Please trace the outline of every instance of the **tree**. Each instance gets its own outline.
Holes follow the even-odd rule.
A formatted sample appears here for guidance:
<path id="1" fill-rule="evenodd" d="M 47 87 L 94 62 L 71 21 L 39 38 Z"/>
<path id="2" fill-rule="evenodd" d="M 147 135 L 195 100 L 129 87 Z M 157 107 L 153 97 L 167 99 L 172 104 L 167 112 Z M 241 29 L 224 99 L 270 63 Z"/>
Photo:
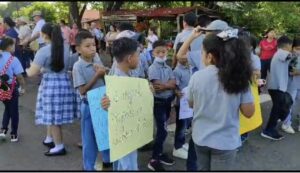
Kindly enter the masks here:
<path id="1" fill-rule="evenodd" d="M 77 24 L 78 28 L 81 29 L 81 22 L 82 18 L 87 6 L 87 2 L 81 3 L 76 1 L 73 1 L 69 2 L 69 9 L 71 17 L 72 22 Z"/>

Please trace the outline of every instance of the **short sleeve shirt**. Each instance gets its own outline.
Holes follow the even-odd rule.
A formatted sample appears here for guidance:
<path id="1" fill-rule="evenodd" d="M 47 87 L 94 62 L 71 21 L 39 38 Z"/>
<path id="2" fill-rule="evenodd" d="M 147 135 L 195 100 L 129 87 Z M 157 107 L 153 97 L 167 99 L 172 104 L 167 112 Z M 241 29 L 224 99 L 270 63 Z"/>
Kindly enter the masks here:
<path id="1" fill-rule="evenodd" d="M 94 69 L 93 64 L 97 64 L 103 66 L 103 64 L 99 56 L 95 56 L 92 62 L 88 62 L 83 59 L 80 57 L 79 56 L 79 60 L 74 64 L 72 74 L 73 72 L 73 76 L 74 88 L 77 88 L 88 83 L 90 81 L 91 81 L 95 74 L 96 73 Z M 103 79 L 99 79 L 92 87 L 91 89 L 94 89 L 104 85 L 104 81 Z"/>
<path id="2" fill-rule="evenodd" d="M 44 68 L 44 72 L 47 73 L 54 73 L 51 69 L 51 44 L 49 44 L 45 46 L 38 50 L 35 56 L 33 63 L 34 63 Z M 67 72 L 70 66 L 71 65 L 69 60 L 70 54 L 70 49 L 69 45 L 65 44 L 64 45 L 64 69 L 60 72 Z"/>
<path id="3" fill-rule="evenodd" d="M 273 39 L 272 42 L 268 42 L 267 39 L 265 39 L 261 41 L 259 45 L 261 48 L 260 58 L 263 60 L 267 60 L 271 59 L 277 50 L 277 40 Z"/>
<path id="4" fill-rule="evenodd" d="M 241 140 L 239 132 L 239 109 L 241 104 L 246 103 L 253 103 L 253 97 L 250 88 L 250 83 L 247 93 L 231 94 L 226 93 L 218 78 L 218 70 L 214 65 L 210 65 L 194 74 L 191 78 L 188 88 L 188 100 L 193 102 L 193 107 L 194 115 L 192 125 L 193 131 L 192 138 L 196 145 L 209 147 L 220 150 L 233 150 L 241 146 Z"/>
<path id="5" fill-rule="evenodd" d="M 6 72 L 6 73 L 9 77 L 8 83 L 11 84 L 12 80 L 14 75 L 19 75 L 24 72 L 24 70 L 19 60 L 17 59 L 19 58 L 14 57 L 12 62 Z M 0 53 L 0 73 L 1 73 L 10 57 L 11 57 L 11 53 L 7 52 L 4 52 Z"/>
<path id="6" fill-rule="evenodd" d="M 185 87 L 187 87 L 191 76 L 191 72 L 189 66 L 184 66 L 180 64 L 178 64 L 174 70 L 174 75 L 176 80 L 176 84 L 178 88 L 178 89 L 182 91 Z"/>
<path id="7" fill-rule="evenodd" d="M 252 68 L 255 70 L 259 70 L 260 72 L 261 68 L 261 62 L 258 56 L 253 53 L 251 53 Z"/>
<path id="8" fill-rule="evenodd" d="M 35 35 L 37 33 L 41 32 L 41 30 L 45 23 L 46 23 L 44 19 L 42 19 L 37 22 L 35 27 L 34 28 L 31 36 Z M 41 36 L 41 34 L 38 39 L 38 43 L 40 44 L 44 43 L 44 41 Z"/>
<path id="9" fill-rule="evenodd" d="M 150 81 L 157 80 L 161 82 L 162 83 L 166 83 L 170 80 L 175 80 L 175 77 L 173 72 L 171 68 L 164 62 L 165 63 L 159 63 L 161 62 L 154 61 L 152 65 L 149 68 L 148 74 L 149 80 Z M 172 90 L 167 90 L 159 93 L 155 93 L 154 96 L 158 98 L 162 98 L 164 99 L 168 98 L 174 94 L 174 91 Z"/>

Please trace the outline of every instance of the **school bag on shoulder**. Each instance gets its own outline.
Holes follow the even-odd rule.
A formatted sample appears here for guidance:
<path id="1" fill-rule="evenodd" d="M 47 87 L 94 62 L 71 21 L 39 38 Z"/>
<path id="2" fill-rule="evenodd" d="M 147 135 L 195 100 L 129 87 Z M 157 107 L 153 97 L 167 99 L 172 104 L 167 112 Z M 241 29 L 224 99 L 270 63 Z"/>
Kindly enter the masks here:
<path id="1" fill-rule="evenodd" d="M 14 76 L 12 81 L 12 85 L 11 88 L 7 82 L 9 79 L 8 75 L 6 73 L 13 60 L 14 56 L 13 58 L 12 54 L 6 63 L 1 73 L 0 74 L 0 101 L 4 101 L 11 100 L 13 92 L 15 88 L 16 82 L 16 77 Z"/>

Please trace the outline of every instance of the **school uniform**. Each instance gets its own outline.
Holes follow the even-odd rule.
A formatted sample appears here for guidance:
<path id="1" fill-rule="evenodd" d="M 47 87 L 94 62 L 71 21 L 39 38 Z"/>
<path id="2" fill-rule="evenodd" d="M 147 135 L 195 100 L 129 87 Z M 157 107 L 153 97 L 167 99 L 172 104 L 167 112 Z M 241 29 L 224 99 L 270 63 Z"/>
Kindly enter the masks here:
<path id="1" fill-rule="evenodd" d="M 275 135 L 279 134 L 278 133 L 276 129 L 278 119 L 280 119 L 284 121 L 288 115 L 289 112 L 286 110 L 290 110 L 291 104 L 286 101 L 286 97 L 290 96 L 287 92 L 289 80 L 289 65 L 290 59 L 288 58 L 290 54 L 290 52 L 281 49 L 277 49 L 279 50 L 274 54 L 271 64 L 270 74 L 268 77 L 268 81 L 267 85 L 269 93 L 271 97 L 273 104 L 268 122 L 264 132 Z"/>
<path id="2" fill-rule="evenodd" d="M 180 98 L 177 98 L 177 102 L 175 106 L 176 114 L 176 120 L 175 139 L 174 145 L 175 149 L 183 148 L 182 147 L 185 142 L 185 134 L 184 132 L 188 125 L 188 121 L 189 122 L 191 118 L 187 119 L 184 119 L 180 120 L 179 118 L 180 102 Z M 181 91 L 186 87 L 187 87 L 191 76 L 190 66 L 184 66 L 178 63 L 178 64 L 174 70 L 173 72 L 176 80 L 177 89 Z"/>
<path id="3" fill-rule="evenodd" d="M 205 67 L 202 61 L 201 52 L 201 50 L 197 50 L 199 51 L 189 51 L 187 54 L 188 61 L 191 66 L 192 73 L 194 73 L 199 70 Z"/>
<path id="4" fill-rule="evenodd" d="M 299 100 L 300 98 L 300 76 L 291 76 L 290 75 L 289 80 L 290 78 L 287 91 L 291 96 L 293 100 L 294 103 L 293 106 L 295 109 L 296 102 L 296 98 L 298 98 L 297 100 Z M 292 123 L 292 107 L 287 117 L 284 122 L 285 125 L 289 125 L 289 127 Z M 298 72 L 300 69 L 300 56 L 299 56 L 295 58 L 297 58 L 297 63 L 295 67 Z"/>
<path id="5" fill-rule="evenodd" d="M 152 155 L 152 159 L 157 160 L 159 160 L 161 153 L 162 155 L 163 149 L 163 144 L 167 136 L 167 132 L 166 128 L 167 124 L 167 120 L 169 119 L 171 108 L 171 103 L 174 99 L 174 91 L 172 90 L 168 90 L 161 92 L 157 93 L 157 91 L 154 95 L 154 117 L 156 122 L 157 130 L 156 136 L 155 138 L 154 149 Z M 163 83 L 167 83 L 170 80 L 174 80 L 175 78 L 171 68 L 165 63 L 167 62 L 160 62 L 154 61 L 152 65 L 149 68 L 149 81 L 159 80 L 159 81 Z"/>
<path id="6" fill-rule="evenodd" d="M 134 151 L 121 158 L 113 163 L 113 170 L 116 171 L 138 171 L 137 150 Z M 117 64 L 116 66 L 113 73 L 111 73 L 111 75 L 118 76 L 128 77 L 132 77 L 132 75 L 131 73 L 127 74 L 123 71 L 117 67 Z"/>
<path id="7" fill-rule="evenodd" d="M 82 145 L 83 165 L 83 169 L 87 171 L 95 171 L 95 165 L 98 152 L 98 148 L 97 145 L 94 131 L 92 123 L 90 110 L 88 101 L 86 95 L 80 95 L 81 99 L 80 107 L 81 113 L 81 129 Z M 97 56 L 95 56 L 92 62 L 87 62 L 80 57 L 78 61 L 74 64 L 72 74 L 73 72 L 73 78 L 74 88 L 78 90 L 79 86 L 86 85 L 90 81 L 91 81 L 95 74 L 96 73 L 94 69 L 93 64 L 97 64 L 103 66 L 101 59 Z M 100 79 L 92 86 L 91 90 L 99 87 L 104 86 L 104 79 Z M 101 153 L 103 157 L 103 162 L 109 162 L 109 153 L 107 150 Z"/>
<path id="8" fill-rule="evenodd" d="M 19 95 L 18 91 L 17 86 L 16 86 L 13 92 L 11 100 L 7 101 L 3 101 L 5 108 L 3 115 L 2 125 L 2 129 L 7 130 L 8 130 L 8 125 L 11 118 L 11 135 L 17 135 L 19 120 L 19 114 L 18 101 Z M 20 62 L 18 58 L 14 57 L 11 64 L 10 65 L 6 72 L 6 73 L 9 77 L 8 84 L 11 86 L 13 79 L 14 76 L 22 74 L 24 71 Z M 0 65 L 1 73 L 4 68 L 4 67 L 11 56 L 11 53 L 5 51 L 1 53 L 0 54 Z"/>
<path id="9" fill-rule="evenodd" d="M 188 100 L 193 103 L 194 116 L 192 123 L 192 138 L 195 144 L 198 162 L 198 170 L 223 170 L 230 169 L 234 161 L 236 153 L 236 149 L 241 146 L 241 141 L 239 133 L 239 108 L 241 104 L 248 103 L 253 103 L 253 97 L 249 86 L 248 91 L 244 93 L 232 94 L 227 94 L 219 80 L 217 67 L 213 65 L 209 65 L 204 69 L 197 72 L 192 76 L 188 88 Z"/>

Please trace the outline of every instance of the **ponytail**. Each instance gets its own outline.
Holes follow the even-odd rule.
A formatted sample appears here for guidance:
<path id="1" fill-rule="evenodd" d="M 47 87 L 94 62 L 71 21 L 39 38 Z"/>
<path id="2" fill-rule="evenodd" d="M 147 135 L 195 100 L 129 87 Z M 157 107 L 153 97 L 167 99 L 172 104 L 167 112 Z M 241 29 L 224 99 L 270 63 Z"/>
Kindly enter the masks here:
<path id="1" fill-rule="evenodd" d="M 49 23 L 47 23 L 42 27 L 41 32 L 42 32 L 48 36 L 51 40 L 51 61 L 50 66 L 52 71 L 56 72 L 60 72 L 64 67 L 64 42 L 61 31 L 60 26 L 56 25 L 53 25 Z"/>
<path id="2" fill-rule="evenodd" d="M 212 34 L 206 37 L 203 42 L 203 47 L 207 54 L 210 53 L 213 55 L 213 59 L 214 63 L 219 70 L 218 75 L 220 83 L 222 83 L 225 91 L 230 94 L 236 94 L 247 91 L 249 87 L 251 80 L 252 73 L 251 60 L 250 58 L 251 54 L 250 49 L 247 45 L 244 39 L 240 38 L 232 38 L 225 41 L 221 38 L 216 35 Z"/>

